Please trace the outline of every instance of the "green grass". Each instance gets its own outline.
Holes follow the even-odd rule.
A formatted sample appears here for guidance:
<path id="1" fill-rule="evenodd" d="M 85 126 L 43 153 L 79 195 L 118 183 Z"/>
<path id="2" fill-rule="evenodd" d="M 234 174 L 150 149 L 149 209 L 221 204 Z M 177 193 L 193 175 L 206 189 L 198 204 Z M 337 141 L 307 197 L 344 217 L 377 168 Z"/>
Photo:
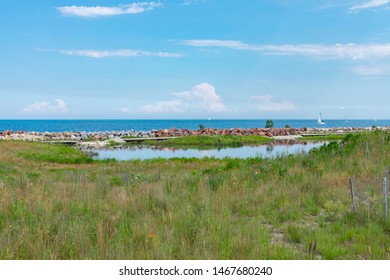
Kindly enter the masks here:
<path id="1" fill-rule="evenodd" d="M 151 145 L 171 147 L 201 148 L 205 148 L 210 147 L 210 148 L 221 147 L 240 147 L 244 145 L 252 145 L 268 143 L 273 140 L 270 138 L 258 136 L 229 136 L 231 135 L 221 136 L 218 135 L 214 136 L 193 136 L 181 137 L 160 141 L 149 140 L 142 143 L 147 145 Z"/>
<path id="2" fill-rule="evenodd" d="M 33 150 L 20 152 L 19 155 L 29 160 L 41 161 L 57 163 L 72 164 L 85 163 L 89 163 L 93 161 L 91 158 L 86 156 L 80 151 L 68 146 L 57 144 L 49 144 L 47 145 L 36 145 Z"/>
<path id="3" fill-rule="evenodd" d="M 340 141 L 330 143 L 305 155 L 297 155 L 272 159 L 255 158 L 241 159 L 161 159 L 123 162 L 109 161 L 94 161 L 71 147 L 42 143 L 0 142 L 0 259 L 232 259 L 390 259 L 390 221 L 384 223 L 381 192 L 375 189 L 385 170 L 390 164 L 390 134 L 376 132 L 368 135 L 351 135 Z M 356 213 L 352 210 L 348 181 L 351 176 L 354 180 L 359 201 Z"/>
<path id="4" fill-rule="evenodd" d="M 333 135 L 329 135 L 311 136 L 305 136 L 301 138 L 298 139 L 301 141 L 335 141 L 342 140 L 348 135 L 346 134 L 331 134 Z"/>

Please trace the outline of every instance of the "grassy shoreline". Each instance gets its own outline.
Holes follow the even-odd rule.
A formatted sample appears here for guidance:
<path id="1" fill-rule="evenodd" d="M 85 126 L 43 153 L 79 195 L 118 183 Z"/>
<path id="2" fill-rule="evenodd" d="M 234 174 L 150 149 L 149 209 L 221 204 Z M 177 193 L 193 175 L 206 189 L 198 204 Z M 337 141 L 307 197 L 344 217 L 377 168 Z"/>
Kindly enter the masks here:
<path id="1" fill-rule="evenodd" d="M 348 182 L 349 177 L 354 177 L 357 188 L 379 178 L 390 164 L 390 134 L 380 132 L 367 135 L 354 135 L 312 151 L 308 154 L 272 159 L 253 158 L 245 159 L 196 159 L 154 160 L 121 162 L 92 160 L 73 148 L 54 144 L 0 141 L 0 259 L 390 259 L 390 223 L 383 223 L 383 212 L 376 202 L 381 200 L 379 194 L 370 189 L 368 205 L 362 201 L 356 212 L 352 211 Z M 317 249 L 310 251 L 314 243 Z"/>
<path id="2" fill-rule="evenodd" d="M 259 136 L 227 136 L 190 136 L 174 138 L 162 141 L 158 141 L 150 140 L 144 141 L 143 144 L 148 145 L 152 145 L 164 147 L 197 147 L 201 148 L 206 147 L 240 147 L 246 145 L 257 145 L 264 144 L 272 142 L 272 138 L 265 137 Z"/>

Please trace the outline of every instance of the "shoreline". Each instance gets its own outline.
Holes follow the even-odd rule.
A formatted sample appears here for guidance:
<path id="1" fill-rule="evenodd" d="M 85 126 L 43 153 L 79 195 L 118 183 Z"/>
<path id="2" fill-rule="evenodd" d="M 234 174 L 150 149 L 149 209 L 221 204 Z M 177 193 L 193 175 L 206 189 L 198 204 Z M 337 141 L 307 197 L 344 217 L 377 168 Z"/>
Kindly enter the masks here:
<path id="1" fill-rule="evenodd" d="M 256 128 L 244 129 L 240 128 L 222 129 L 207 128 L 200 130 L 178 129 L 173 128 L 168 129 L 145 131 L 137 131 L 133 130 L 123 131 L 82 132 L 52 132 L 14 131 L 8 130 L 0 132 L 0 140 L 31 141 L 29 142 L 56 141 L 72 141 L 77 142 L 108 141 L 121 142 L 122 138 L 152 138 L 169 137 L 206 136 L 220 135 L 218 136 L 260 136 L 278 139 L 295 139 L 302 136 L 317 135 L 330 135 L 371 132 L 377 130 L 390 131 L 390 126 L 384 127 L 361 127 L 315 128 Z"/>

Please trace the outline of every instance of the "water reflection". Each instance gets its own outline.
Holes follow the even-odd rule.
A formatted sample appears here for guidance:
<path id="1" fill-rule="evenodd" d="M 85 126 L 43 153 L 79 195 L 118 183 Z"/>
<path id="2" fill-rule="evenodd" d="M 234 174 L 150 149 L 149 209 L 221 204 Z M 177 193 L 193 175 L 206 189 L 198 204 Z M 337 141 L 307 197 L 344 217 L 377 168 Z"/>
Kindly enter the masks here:
<path id="1" fill-rule="evenodd" d="M 270 145 L 267 145 L 266 150 L 268 153 L 272 153 L 274 149 L 274 147 L 271 143 Z"/>
<path id="2" fill-rule="evenodd" d="M 260 157 L 267 158 L 299 153 L 305 153 L 313 149 L 323 145 L 327 142 L 319 142 L 315 143 L 311 142 L 278 141 L 271 144 L 255 146 L 246 146 L 234 148 L 204 149 L 189 149 L 170 147 L 137 145 L 125 146 L 107 149 L 98 149 L 90 151 L 96 154 L 95 159 L 106 159 L 113 158 L 121 161 L 126 160 L 163 158 L 167 159 L 172 158 L 199 158 L 212 157 L 221 159 L 226 157 L 235 158 L 239 158 Z"/>

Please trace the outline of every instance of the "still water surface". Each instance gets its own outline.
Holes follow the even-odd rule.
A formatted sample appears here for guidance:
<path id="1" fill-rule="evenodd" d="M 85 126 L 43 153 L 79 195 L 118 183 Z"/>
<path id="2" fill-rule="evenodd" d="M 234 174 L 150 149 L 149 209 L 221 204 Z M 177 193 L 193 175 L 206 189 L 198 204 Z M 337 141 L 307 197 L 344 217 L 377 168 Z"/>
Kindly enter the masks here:
<path id="1" fill-rule="evenodd" d="M 97 155 L 94 159 L 109 159 L 113 158 L 120 161 L 129 160 L 134 160 L 138 159 L 142 160 L 160 158 L 170 159 L 171 158 L 200 158 L 211 157 L 219 159 L 228 157 L 231 158 L 243 158 L 256 157 L 269 158 L 273 157 L 299 153 L 305 153 L 314 148 L 318 148 L 327 142 L 319 142 L 317 143 L 307 143 L 260 145 L 261 146 L 246 146 L 235 148 L 211 149 L 207 150 L 189 149 L 178 149 L 169 147 L 157 147 L 135 146 L 112 149 L 93 150 Z"/>

